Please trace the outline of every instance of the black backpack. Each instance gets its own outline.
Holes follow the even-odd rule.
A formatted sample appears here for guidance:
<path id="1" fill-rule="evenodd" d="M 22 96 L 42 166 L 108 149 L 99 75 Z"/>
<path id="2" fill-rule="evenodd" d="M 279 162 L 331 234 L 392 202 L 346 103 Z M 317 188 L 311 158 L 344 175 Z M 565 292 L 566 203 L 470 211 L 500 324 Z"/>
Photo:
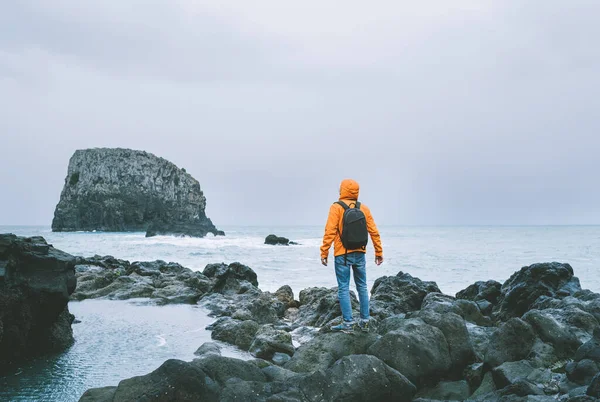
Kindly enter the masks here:
<path id="1" fill-rule="evenodd" d="M 365 214 L 360 209 L 360 202 L 357 201 L 352 208 L 347 205 L 344 202 L 339 201 L 335 202 L 344 208 L 344 213 L 342 223 L 342 228 L 340 236 L 343 245 L 347 252 L 348 250 L 365 249 L 368 242 L 368 233 Z"/>

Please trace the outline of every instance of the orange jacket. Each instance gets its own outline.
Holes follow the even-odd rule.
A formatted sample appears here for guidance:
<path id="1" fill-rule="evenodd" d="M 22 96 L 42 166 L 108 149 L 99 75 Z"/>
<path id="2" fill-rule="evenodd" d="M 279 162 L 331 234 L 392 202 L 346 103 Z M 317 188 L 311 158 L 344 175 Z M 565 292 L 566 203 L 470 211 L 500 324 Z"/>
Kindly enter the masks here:
<path id="1" fill-rule="evenodd" d="M 344 255 L 346 251 L 342 244 L 340 235 L 342 224 L 344 209 L 340 204 L 333 204 L 330 208 L 327 222 L 325 227 L 325 231 L 321 248 L 321 258 L 327 258 L 332 243 L 334 243 L 334 256 Z M 374 247 L 376 256 L 382 256 L 383 252 L 379 233 L 371 213 L 368 207 L 361 203 L 360 208 L 366 217 L 367 229 L 371 237 Z M 342 181 L 340 188 L 340 196 L 339 200 L 349 205 L 357 201 L 359 193 L 359 186 L 357 182 L 353 180 L 347 179 Z M 360 249 L 348 250 L 349 253 L 355 251 L 366 252 L 366 250 Z"/>

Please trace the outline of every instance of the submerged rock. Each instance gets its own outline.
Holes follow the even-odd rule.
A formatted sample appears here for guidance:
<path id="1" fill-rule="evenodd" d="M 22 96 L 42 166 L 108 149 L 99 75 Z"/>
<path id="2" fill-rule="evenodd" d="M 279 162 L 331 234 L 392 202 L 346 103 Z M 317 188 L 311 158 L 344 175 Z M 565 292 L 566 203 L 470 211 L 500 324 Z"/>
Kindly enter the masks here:
<path id="1" fill-rule="evenodd" d="M 294 242 L 289 240 L 288 238 L 282 237 L 277 236 L 273 234 L 269 234 L 265 239 L 264 244 L 271 245 L 282 245 L 286 246 L 291 245 L 296 245 L 298 244 Z"/>
<path id="2" fill-rule="evenodd" d="M 59 202 L 55 210 L 52 225 L 52 231 L 144 231 L 148 237 L 159 234 L 184 235 L 202 237 L 209 233 L 216 235 L 225 234 L 217 229 L 205 213 L 206 199 L 197 181 L 183 169 L 164 159 L 147 152 L 120 148 L 95 148 L 76 151 L 70 159 L 66 178 Z"/>
<path id="3" fill-rule="evenodd" d="M 74 317 L 68 310 L 69 297 L 76 287 L 75 266 L 75 257 L 56 249 L 41 237 L 20 237 L 10 234 L 1 234 L 0 242 L 0 371 L 7 367 L 8 363 L 16 362 L 24 358 L 63 350 L 71 345 L 74 341 L 71 327 Z"/>

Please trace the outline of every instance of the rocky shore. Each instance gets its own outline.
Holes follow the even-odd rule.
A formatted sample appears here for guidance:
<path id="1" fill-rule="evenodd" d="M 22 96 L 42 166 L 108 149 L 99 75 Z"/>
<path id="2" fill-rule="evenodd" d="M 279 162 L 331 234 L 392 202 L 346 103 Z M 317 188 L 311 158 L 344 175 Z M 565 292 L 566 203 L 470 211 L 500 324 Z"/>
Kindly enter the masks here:
<path id="1" fill-rule="evenodd" d="M 76 281 L 74 269 L 75 257 L 51 247 L 42 237 L 23 238 L 10 234 L 0 234 L 0 372 L 25 358 L 64 350 L 74 342 L 71 324 L 74 318 L 69 312 L 67 303 L 76 286 Z"/>
<path id="2" fill-rule="evenodd" d="M 59 202 L 56 207 L 51 229 L 58 232 L 71 231 L 145 231 L 147 237 L 158 235 L 170 235 L 203 237 L 210 233 L 217 235 L 224 235 L 205 214 L 206 199 L 197 180 L 184 170 L 164 159 L 144 151 L 116 148 L 96 148 L 76 151 L 70 159 L 66 178 Z"/>
<path id="3" fill-rule="evenodd" d="M 311 288 L 302 290 L 296 299 L 290 287 L 284 286 L 274 293 L 260 291 L 255 271 L 241 264 L 210 264 L 201 274 L 171 263 L 130 263 L 105 257 L 77 261 L 80 285 L 72 297 L 78 300 L 97 297 L 114 298 L 149 297 L 159 303 L 176 302 L 199 303 L 217 319 L 210 327 L 212 339 L 232 344 L 251 353 L 254 359 L 247 361 L 220 356 L 218 344 L 200 344 L 194 361 L 169 360 L 151 374 L 121 381 L 118 386 L 89 390 L 82 396 L 81 401 L 122 401 L 145 400 L 168 401 L 216 400 L 293 401 L 471 400 L 477 401 L 592 401 L 600 396 L 600 295 L 583 289 L 569 264 L 554 263 L 534 264 L 517 271 L 503 284 L 493 281 L 475 283 L 453 296 L 442 294 L 435 282 L 425 282 L 404 272 L 377 279 L 371 291 L 371 332 L 331 333 L 327 328 L 341 319 L 336 288 Z M 357 299 L 352 295 L 355 314 L 358 307 Z"/>

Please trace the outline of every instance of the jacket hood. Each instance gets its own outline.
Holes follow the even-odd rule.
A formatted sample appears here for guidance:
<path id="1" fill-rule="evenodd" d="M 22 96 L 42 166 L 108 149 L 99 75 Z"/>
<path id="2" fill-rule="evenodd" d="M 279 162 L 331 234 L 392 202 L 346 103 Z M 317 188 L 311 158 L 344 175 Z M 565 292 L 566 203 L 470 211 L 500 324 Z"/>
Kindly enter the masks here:
<path id="1" fill-rule="evenodd" d="M 359 184 L 355 181 L 351 179 L 346 179 L 341 182 L 340 189 L 340 199 L 345 199 L 358 200 L 359 192 Z"/>

